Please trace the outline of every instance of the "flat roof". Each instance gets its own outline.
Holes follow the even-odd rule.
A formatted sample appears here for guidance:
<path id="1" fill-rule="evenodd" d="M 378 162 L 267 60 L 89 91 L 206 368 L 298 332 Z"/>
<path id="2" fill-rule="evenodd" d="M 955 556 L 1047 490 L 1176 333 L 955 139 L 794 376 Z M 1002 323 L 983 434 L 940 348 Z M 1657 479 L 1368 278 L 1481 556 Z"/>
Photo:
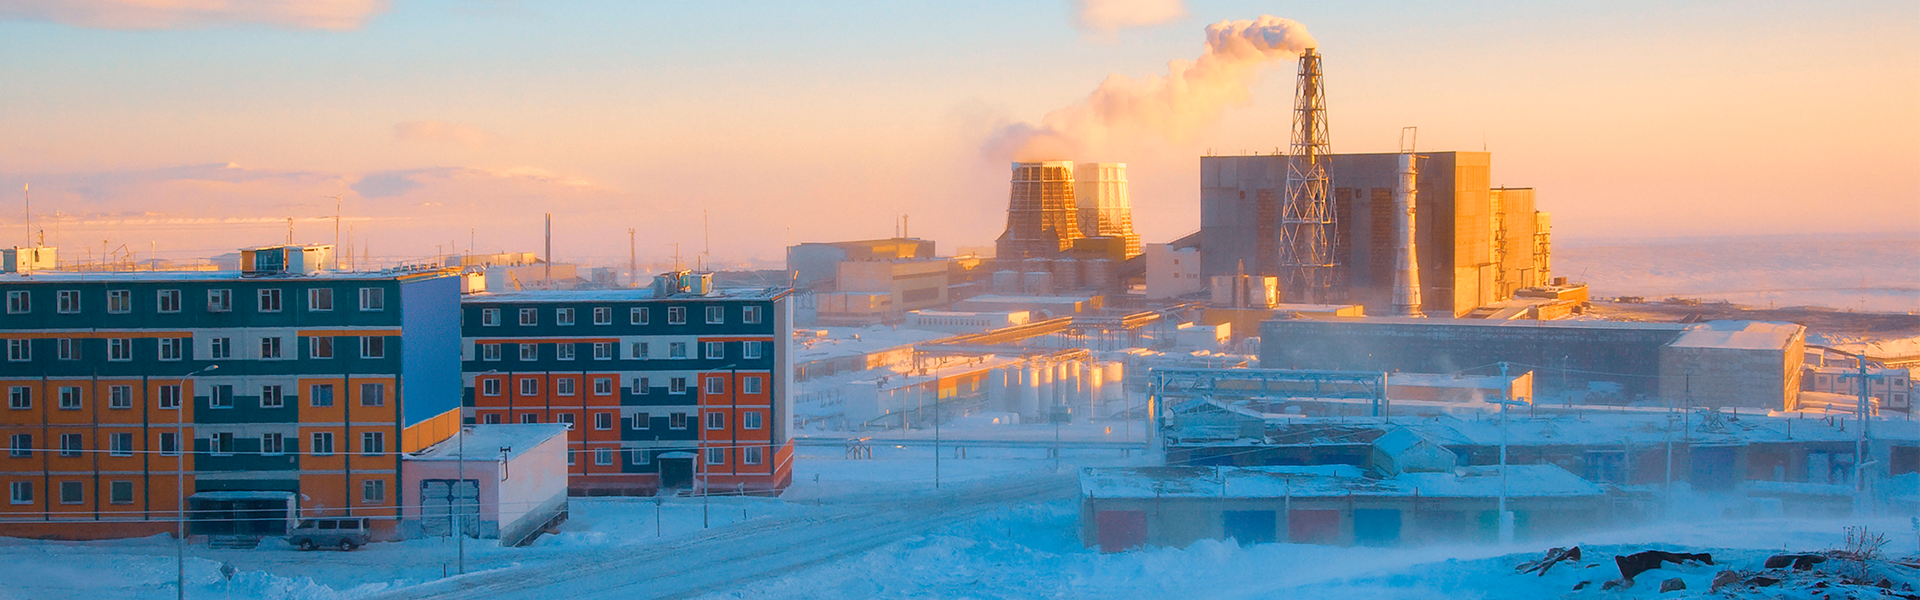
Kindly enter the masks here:
<path id="1" fill-rule="evenodd" d="M 463 295 L 462 302 L 611 302 L 653 300 L 769 300 L 788 294 L 791 290 L 784 287 L 764 288 L 736 288 L 718 289 L 708 295 L 678 294 L 656 299 L 651 289 L 643 288 L 593 290 L 533 290 L 502 292 L 480 292 Z"/>
<path id="2" fill-rule="evenodd" d="M 481 424 L 468 426 L 460 433 L 413 455 L 406 456 L 405 460 L 457 461 L 463 459 L 461 450 L 464 444 L 464 461 L 498 461 L 501 457 L 501 448 L 508 448 L 507 457 L 510 461 L 553 437 L 566 436 L 569 429 L 566 425 L 558 423 L 537 423 L 533 424 Z"/>
<path id="3" fill-rule="evenodd" d="M 957 302 L 1013 303 L 1025 303 L 1029 302 L 1050 303 L 1083 302 L 1092 300 L 1092 296 L 1023 295 L 986 294 L 963 299 Z"/>
<path id="4" fill-rule="evenodd" d="M 1404 317 L 1392 316 L 1367 316 L 1361 317 L 1305 315 L 1299 318 L 1270 320 L 1269 323 L 1334 323 L 1364 325 L 1410 325 L 1523 328 L 1529 327 L 1567 329 L 1609 329 L 1663 331 L 1683 331 L 1689 328 L 1689 324 L 1626 321 L 1580 320 L 1502 320 Z"/>
<path id="5" fill-rule="evenodd" d="M 1299 467 L 1187 467 L 1087 468 L 1080 473 L 1081 495 L 1091 498 L 1272 498 L 1295 497 L 1426 497 L 1493 498 L 1499 495 L 1503 484 L 1498 467 L 1462 467 L 1445 473 L 1406 473 L 1390 478 L 1370 478 L 1359 468 L 1346 464 Z M 1562 497 L 1595 496 L 1602 494 L 1602 489 L 1556 465 L 1508 465 L 1506 485 L 1508 497 Z"/>
<path id="6" fill-rule="evenodd" d="M 1693 325 L 1669 346 L 1679 348 L 1708 348 L 1762 350 L 1779 350 L 1784 348 L 1794 339 L 1804 333 L 1805 327 L 1793 323 L 1758 321 L 1711 321 Z"/>
<path id="7" fill-rule="evenodd" d="M 68 271 L 37 271 L 30 274 L 16 273 L 0 274 L 0 283 L 111 282 L 119 281 L 134 282 L 159 281 L 228 281 L 315 280 L 365 280 L 396 279 L 423 276 L 454 275 L 456 270 L 437 268 L 430 269 L 366 271 L 322 271 L 314 274 L 288 273 L 246 273 L 231 270 L 209 271 L 96 271 L 90 272 Z"/>

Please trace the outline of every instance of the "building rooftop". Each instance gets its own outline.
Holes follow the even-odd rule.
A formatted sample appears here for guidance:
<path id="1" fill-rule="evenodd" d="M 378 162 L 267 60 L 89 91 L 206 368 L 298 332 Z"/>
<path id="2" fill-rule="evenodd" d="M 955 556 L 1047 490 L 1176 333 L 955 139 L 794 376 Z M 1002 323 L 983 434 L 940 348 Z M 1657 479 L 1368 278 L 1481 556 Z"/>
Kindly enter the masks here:
<path id="1" fill-rule="evenodd" d="M 803 329 L 799 338 L 795 342 L 794 362 L 801 363 L 841 357 L 861 355 L 956 336 L 952 333 L 876 325 L 865 327 L 832 327 Z"/>
<path id="2" fill-rule="evenodd" d="M 456 274 L 457 270 L 434 267 L 417 269 L 392 269 L 376 271 L 324 271 L 312 274 L 288 273 L 247 273 L 231 270 L 206 271 L 202 270 L 160 271 L 36 271 L 30 274 L 18 273 L 0 274 L 0 283 L 100 282 L 185 281 L 292 280 L 371 280 L 450 275 Z"/>
<path id="3" fill-rule="evenodd" d="M 1191 467 L 1085 468 L 1080 475 L 1082 496 L 1093 498 L 1222 498 L 1342 497 L 1349 495 L 1367 497 L 1444 497 L 1497 498 L 1503 484 L 1498 467 L 1463 467 L 1447 473 L 1406 473 L 1390 478 L 1373 478 L 1357 467 L 1344 465 L 1276 467 Z M 1598 495 L 1603 491 L 1597 486 L 1555 465 L 1509 465 L 1506 483 L 1508 497 L 1556 497 Z"/>
<path id="4" fill-rule="evenodd" d="M 1661 331 L 1684 331 L 1690 327 L 1686 324 L 1627 321 L 1580 320 L 1492 320 L 1482 319 L 1426 318 L 1383 316 L 1352 317 L 1303 314 L 1300 318 L 1269 321 L 1278 323 L 1297 322 L 1326 322 L 1360 324 L 1489 327 L 1527 327 L 1573 329 L 1607 329 Z"/>
<path id="5" fill-rule="evenodd" d="M 1679 348 L 1708 348 L 1762 350 L 1779 350 L 1784 348 L 1796 338 L 1804 334 L 1805 328 L 1798 324 L 1778 322 L 1754 321 L 1711 321 L 1693 325 L 1669 346 Z"/>
<path id="6" fill-rule="evenodd" d="M 780 287 L 764 288 L 742 288 L 720 289 L 706 295 L 680 294 L 656 299 L 651 289 L 643 288 L 592 290 L 535 290 L 500 292 L 483 292 L 468 294 L 462 297 L 462 302 L 611 302 L 653 300 L 771 300 L 790 293 L 790 288 Z"/>
<path id="7" fill-rule="evenodd" d="M 509 448 L 505 456 L 510 460 L 555 437 L 565 436 L 568 431 L 567 425 L 556 423 L 538 424 L 482 424 L 468 426 L 460 433 L 413 455 L 407 456 L 406 460 L 456 461 L 463 459 L 462 451 L 464 447 L 464 460 L 477 461 L 495 461 L 501 459 L 501 448 Z"/>

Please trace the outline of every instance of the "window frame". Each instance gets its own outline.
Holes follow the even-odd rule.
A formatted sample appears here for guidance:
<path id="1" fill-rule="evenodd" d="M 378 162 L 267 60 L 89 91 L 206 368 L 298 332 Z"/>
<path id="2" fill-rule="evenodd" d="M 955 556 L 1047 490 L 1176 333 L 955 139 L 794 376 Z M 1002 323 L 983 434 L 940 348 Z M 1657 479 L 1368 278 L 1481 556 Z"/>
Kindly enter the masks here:
<path id="1" fill-rule="evenodd" d="M 232 301 L 232 290 L 228 288 L 208 289 L 207 312 L 214 313 L 223 313 L 232 312 L 233 308 Z"/>
<path id="2" fill-rule="evenodd" d="M 31 308 L 31 295 L 29 290 L 10 290 L 7 294 L 7 301 L 6 314 L 30 314 Z"/>
<path id="3" fill-rule="evenodd" d="M 123 289 L 107 291 L 107 313 L 112 314 L 127 314 L 132 312 L 132 295 L 131 290 Z"/>
<path id="4" fill-rule="evenodd" d="M 359 406 L 366 407 L 382 407 L 386 406 L 387 395 L 386 384 L 382 382 L 362 382 L 360 385 Z"/>
<path id="5" fill-rule="evenodd" d="M 630 307 L 630 325 L 648 325 L 650 321 L 650 311 L 648 307 Z"/>
<path id="6" fill-rule="evenodd" d="M 555 326 L 572 326 L 576 324 L 576 310 L 572 307 L 555 307 Z"/>
<path id="7" fill-rule="evenodd" d="M 370 335 L 360 336 L 361 348 L 361 358 L 366 359 L 382 359 L 386 358 L 385 351 L 386 336 Z"/>
<path id="8" fill-rule="evenodd" d="M 181 290 L 175 289 L 156 290 L 156 313 L 171 314 L 180 313 L 183 305 L 182 300 Z"/>
<path id="9" fill-rule="evenodd" d="M 258 312 L 263 313 L 280 313 L 284 308 L 282 288 L 262 288 L 257 290 Z"/>
<path id="10" fill-rule="evenodd" d="M 378 287 L 359 287 L 360 312 L 383 312 L 385 309 L 384 295 L 385 289 Z"/>
<path id="11" fill-rule="evenodd" d="M 308 399 L 310 408 L 329 408 L 335 405 L 336 397 L 333 383 L 315 383 L 308 386 Z"/>
<path id="12" fill-rule="evenodd" d="M 312 312 L 332 312 L 334 308 L 332 288 L 328 287 L 313 287 L 308 289 L 308 296 L 307 311 Z"/>
<path id="13" fill-rule="evenodd" d="M 611 307 L 593 307 L 593 325 L 612 325 L 612 311 Z"/>
<path id="14" fill-rule="evenodd" d="M 56 290 L 56 314 L 80 314 L 82 311 L 82 298 L 80 290 Z"/>
<path id="15" fill-rule="evenodd" d="M 334 336 L 308 336 L 309 359 L 331 359 L 335 357 L 334 343 L 335 341 Z"/>

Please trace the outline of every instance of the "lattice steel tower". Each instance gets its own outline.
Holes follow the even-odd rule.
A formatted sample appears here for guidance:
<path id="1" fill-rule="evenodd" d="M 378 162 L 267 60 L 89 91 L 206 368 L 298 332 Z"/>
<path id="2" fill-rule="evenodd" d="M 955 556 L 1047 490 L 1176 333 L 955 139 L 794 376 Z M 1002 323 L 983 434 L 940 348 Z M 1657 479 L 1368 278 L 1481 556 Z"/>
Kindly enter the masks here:
<path id="1" fill-rule="evenodd" d="M 1330 202 L 1327 157 L 1330 153 L 1320 55 L 1310 47 L 1300 57 L 1285 201 L 1280 216 L 1279 262 L 1283 296 L 1287 302 L 1323 303 L 1341 300 L 1336 281 L 1338 262 L 1335 252 L 1336 214 Z"/>

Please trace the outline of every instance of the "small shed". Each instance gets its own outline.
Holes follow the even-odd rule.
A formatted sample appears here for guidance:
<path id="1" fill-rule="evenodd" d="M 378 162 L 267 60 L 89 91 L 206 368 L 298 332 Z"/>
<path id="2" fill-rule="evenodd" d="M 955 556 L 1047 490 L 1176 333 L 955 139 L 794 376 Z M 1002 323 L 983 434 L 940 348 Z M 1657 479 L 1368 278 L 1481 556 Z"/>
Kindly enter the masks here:
<path id="1" fill-rule="evenodd" d="M 446 536 L 460 530 L 470 537 L 498 538 L 502 545 L 521 545 L 549 526 L 565 519 L 567 512 L 567 425 L 555 423 L 539 424 L 486 424 L 466 426 L 455 435 L 418 453 L 404 456 L 402 467 L 402 533 L 422 537 Z"/>

